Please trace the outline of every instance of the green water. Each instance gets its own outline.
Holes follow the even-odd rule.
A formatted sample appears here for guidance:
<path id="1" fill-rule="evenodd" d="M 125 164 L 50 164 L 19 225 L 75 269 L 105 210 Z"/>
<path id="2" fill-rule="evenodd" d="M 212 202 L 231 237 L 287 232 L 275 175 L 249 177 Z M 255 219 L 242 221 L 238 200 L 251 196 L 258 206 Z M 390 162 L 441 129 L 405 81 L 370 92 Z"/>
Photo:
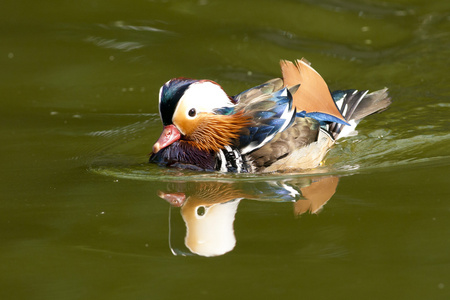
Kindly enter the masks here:
<path id="1" fill-rule="evenodd" d="M 450 299 L 450 189 L 449 185 L 450 145 L 450 90 L 448 82 L 450 59 L 450 5 L 448 1 L 373 1 L 365 0 L 287 1 L 2 1 L 0 13 L 1 166 L 0 239 L 0 299 L 231 299 Z M 238 176 L 165 170 L 146 163 L 152 145 L 162 130 L 156 101 L 159 88 L 168 79 L 181 76 L 213 79 L 231 95 L 280 75 L 278 60 L 306 57 L 334 89 L 351 88 L 375 90 L 388 86 L 394 102 L 389 110 L 360 122 L 358 135 L 341 141 L 328 155 L 326 164 L 311 174 L 291 174 L 256 176 Z M 209 258 L 191 252 L 185 241 L 187 204 L 204 209 L 230 207 L 227 232 L 230 241 L 224 254 Z M 310 184 L 326 182 L 326 178 L 340 181 L 331 199 L 314 206 L 312 215 L 304 199 L 285 199 L 280 193 L 286 188 L 304 193 Z M 184 194 L 187 203 L 181 209 L 158 197 L 162 192 Z M 236 200 L 214 197 L 226 189 Z"/>

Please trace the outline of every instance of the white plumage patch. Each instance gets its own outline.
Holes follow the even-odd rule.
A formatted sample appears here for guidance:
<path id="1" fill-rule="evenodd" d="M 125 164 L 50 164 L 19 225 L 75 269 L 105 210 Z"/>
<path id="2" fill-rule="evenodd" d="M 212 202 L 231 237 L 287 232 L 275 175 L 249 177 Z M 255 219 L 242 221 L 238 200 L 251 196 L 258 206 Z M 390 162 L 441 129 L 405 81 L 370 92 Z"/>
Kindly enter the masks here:
<path id="1" fill-rule="evenodd" d="M 228 96 L 225 92 L 219 85 L 209 81 L 200 81 L 195 83 L 191 84 L 184 94 L 180 99 L 178 106 L 183 106 L 187 108 L 195 108 L 198 113 L 205 112 L 212 112 L 217 108 L 233 106 Z"/>
<path id="2" fill-rule="evenodd" d="M 338 138 L 339 139 L 346 137 L 354 136 L 358 134 L 359 133 L 355 130 L 360 120 L 350 120 L 348 123 L 351 125 L 349 126 L 344 126 L 341 132 L 339 133 Z"/>
<path id="3" fill-rule="evenodd" d="M 160 88 L 159 92 L 159 96 L 158 109 L 159 115 L 161 118 L 161 102 L 163 90 L 164 86 L 169 85 L 167 84 L 171 81 L 170 80 L 167 82 Z"/>
<path id="4" fill-rule="evenodd" d="M 221 160 L 220 171 L 223 172 L 227 172 L 228 170 L 227 165 L 227 161 L 225 156 L 223 152 L 223 150 L 219 150 L 220 162 Z"/>

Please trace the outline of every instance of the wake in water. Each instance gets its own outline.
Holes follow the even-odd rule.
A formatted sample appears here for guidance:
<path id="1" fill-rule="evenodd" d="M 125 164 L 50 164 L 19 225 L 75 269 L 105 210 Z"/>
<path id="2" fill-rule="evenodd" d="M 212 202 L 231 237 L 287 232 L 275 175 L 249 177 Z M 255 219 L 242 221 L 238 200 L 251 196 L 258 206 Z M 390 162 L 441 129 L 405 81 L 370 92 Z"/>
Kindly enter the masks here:
<path id="1" fill-rule="evenodd" d="M 436 122 L 431 126 L 426 126 L 420 119 L 425 118 L 427 114 L 426 110 L 421 110 L 419 115 L 415 111 L 416 119 L 402 120 L 402 126 L 398 126 L 399 112 L 384 112 L 389 119 L 385 121 L 372 119 L 362 122 L 359 126 L 357 135 L 339 140 L 329 152 L 322 166 L 314 169 L 293 173 L 249 174 L 230 174 L 203 172 L 163 168 L 147 163 L 148 157 L 144 151 L 153 140 L 152 135 L 157 136 L 160 124 L 157 115 L 141 115 L 136 122 L 136 115 L 132 117 L 134 122 L 126 126 L 86 133 L 96 139 L 95 148 L 97 152 L 94 156 L 88 157 L 89 170 L 95 173 L 118 178 L 124 178 L 149 181 L 158 180 L 232 180 L 252 180 L 259 179 L 263 180 L 287 178 L 328 174 L 337 175 L 348 175 L 364 172 L 379 172 L 388 171 L 392 168 L 409 168 L 421 165 L 450 164 L 450 157 L 446 148 L 450 140 L 450 134 L 445 128 L 445 122 Z M 120 117 L 127 117 L 122 115 L 110 115 L 111 118 Z M 99 144 L 103 144 L 105 148 L 99 151 Z M 92 155 L 94 151 L 86 151 L 87 155 Z M 376 130 L 372 130 L 368 128 L 381 128 Z"/>

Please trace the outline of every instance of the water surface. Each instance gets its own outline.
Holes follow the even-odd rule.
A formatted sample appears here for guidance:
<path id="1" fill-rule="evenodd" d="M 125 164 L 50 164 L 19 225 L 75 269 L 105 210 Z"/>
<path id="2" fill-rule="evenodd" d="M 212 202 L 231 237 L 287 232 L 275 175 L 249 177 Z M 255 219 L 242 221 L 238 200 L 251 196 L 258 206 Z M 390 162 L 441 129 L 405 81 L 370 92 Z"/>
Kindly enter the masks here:
<path id="1" fill-rule="evenodd" d="M 0 46 L 1 132 L 2 200 L 0 206 L 0 294 L 2 299 L 130 299 L 217 298 L 350 299 L 447 299 L 450 295 L 450 227 L 449 184 L 450 146 L 448 66 L 450 62 L 450 5 L 445 1 L 256 1 L 89 1 L 73 2 L 45 1 L 5 1 L 0 12 L 2 29 Z M 388 87 L 394 102 L 389 110 L 360 122 L 357 135 L 340 141 L 329 153 L 324 166 L 307 173 L 255 175 L 213 174 L 164 169 L 148 164 L 148 154 L 161 129 L 157 105 L 158 88 L 171 77 L 209 78 L 220 83 L 231 95 L 280 75 L 278 60 L 306 57 L 327 81 L 331 89 L 353 88 L 374 90 Z M 208 223 L 210 227 L 219 228 L 221 252 L 202 252 L 188 243 L 194 233 L 187 215 L 207 216 L 219 211 L 221 223 Z M 327 192 L 327 197 L 318 197 L 313 188 Z M 307 203 L 306 194 L 316 199 Z"/>

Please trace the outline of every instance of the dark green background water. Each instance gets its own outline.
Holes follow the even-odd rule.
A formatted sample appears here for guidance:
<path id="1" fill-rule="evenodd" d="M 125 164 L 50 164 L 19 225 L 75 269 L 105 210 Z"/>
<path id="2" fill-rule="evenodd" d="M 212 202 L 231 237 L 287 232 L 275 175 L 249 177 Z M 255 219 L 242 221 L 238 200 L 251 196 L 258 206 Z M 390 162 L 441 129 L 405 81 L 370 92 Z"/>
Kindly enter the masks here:
<path id="1" fill-rule="evenodd" d="M 450 88 L 448 82 L 450 59 L 450 2 L 441 0 L 415 1 L 328 0 L 324 1 L 101 1 L 2 1 L 0 12 L 1 169 L 0 236 L 0 298 L 7 299 L 256 299 L 450 299 L 450 174 Z M 146 163 L 151 147 L 161 131 L 157 105 L 158 88 L 171 77 L 209 78 L 220 83 L 231 95 L 280 75 L 278 60 L 306 57 L 325 78 L 331 89 L 351 88 L 376 90 L 388 86 L 394 103 L 389 110 L 361 122 L 358 135 L 340 142 L 328 155 L 326 166 L 317 171 L 341 177 L 336 192 L 319 213 L 295 217 L 293 203 L 241 200 L 234 224 L 236 247 L 227 254 L 213 258 L 173 255 L 168 244 L 182 248 L 185 230 L 178 208 L 173 208 L 156 194 L 188 183 L 194 191 L 203 181 L 221 182 L 244 192 L 255 185 L 296 184 L 298 180 L 310 180 L 307 175 L 260 177 L 222 176 L 162 170 Z M 169 238 L 169 227 L 181 226 Z"/>

